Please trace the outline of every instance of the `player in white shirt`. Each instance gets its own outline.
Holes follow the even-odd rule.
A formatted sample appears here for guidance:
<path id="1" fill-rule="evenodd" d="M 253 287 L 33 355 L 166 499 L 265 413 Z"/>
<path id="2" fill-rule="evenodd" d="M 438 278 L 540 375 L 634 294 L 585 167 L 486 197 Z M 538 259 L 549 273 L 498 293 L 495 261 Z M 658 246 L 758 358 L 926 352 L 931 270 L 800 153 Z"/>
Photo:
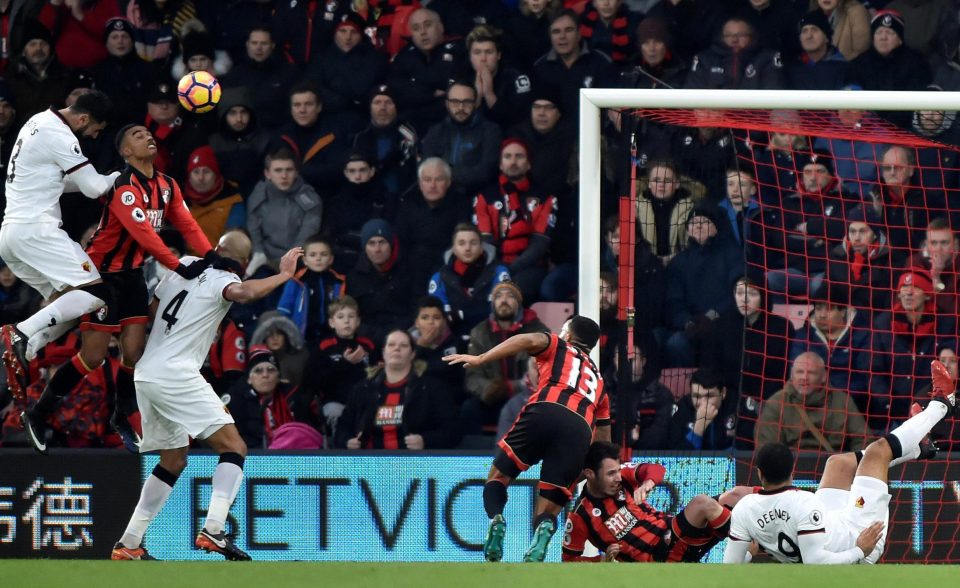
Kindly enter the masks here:
<path id="1" fill-rule="evenodd" d="M 743 497 L 733 510 L 728 544 L 724 557 L 724 563 L 745 563 L 751 560 L 749 549 L 752 541 L 781 563 L 833 564 L 876 563 L 883 553 L 889 514 L 888 468 L 919 457 L 921 442 L 934 426 L 950 413 L 956 413 L 955 384 L 944 364 L 933 360 L 931 367 L 933 386 L 929 406 L 884 437 L 873 442 L 862 452 L 833 455 L 828 459 L 816 493 L 802 490 L 792 486 L 794 457 L 790 449 L 781 443 L 768 443 L 757 451 L 756 462 L 763 491 Z"/>
<path id="2" fill-rule="evenodd" d="M 0 231 L 0 256 L 16 276 L 48 298 L 54 293 L 75 287 L 32 316 L 15 325 L 4 325 L 0 331 L 4 348 L 3 359 L 14 396 L 22 396 L 27 383 L 26 346 L 29 338 L 50 327 L 59 331 L 69 327 L 69 322 L 104 306 L 104 288 L 97 269 L 83 249 L 61 229 L 60 197 L 66 191 L 79 191 L 89 198 L 96 199 L 112 188 L 119 171 L 108 175 L 99 175 L 82 152 L 78 137 L 96 138 L 106 125 L 112 108 L 111 100 L 103 92 L 93 91 L 80 96 L 72 106 L 59 110 L 49 109 L 32 116 L 19 132 L 7 166 L 5 213 Z"/>
<path id="3" fill-rule="evenodd" d="M 203 440 L 221 456 L 212 479 L 212 492 L 206 520 L 194 543 L 199 549 L 219 553 L 230 560 L 250 560 L 249 556 L 233 544 L 225 533 L 225 521 L 243 478 L 243 465 L 247 450 L 231 416 L 214 390 L 200 374 L 200 369 L 216 336 L 218 326 L 233 302 L 247 303 L 262 298 L 293 277 L 303 250 L 298 247 L 287 252 L 280 261 L 279 275 L 241 282 L 240 278 L 250 257 L 251 241 L 241 231 L 230 231 L 221 238 L 215 250 L 223 258 L 193 281 L 172 272 L 164 276 L 156 290 L 151 308 L 155 317 L 142 359 L 137 364 L 134 376 L 143 432 L 140 452 L 159 451 L 160 461 L 144 484 L 138 504 L 124 534 L 112 551 L 113 560 L 152 559 L 141 544 L 146 528 L 166 502 L 179 475 L 186 466 L 190 438 Z"/>

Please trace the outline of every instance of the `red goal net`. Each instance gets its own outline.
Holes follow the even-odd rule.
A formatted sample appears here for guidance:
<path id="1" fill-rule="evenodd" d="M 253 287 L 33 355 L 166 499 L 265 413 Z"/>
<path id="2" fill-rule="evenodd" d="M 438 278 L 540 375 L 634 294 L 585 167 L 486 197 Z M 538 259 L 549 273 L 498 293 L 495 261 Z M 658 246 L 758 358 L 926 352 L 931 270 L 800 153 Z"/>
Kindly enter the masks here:
<path id="1" fill-rule="evenodd" d="M 756 483 L 751 450 L 768 441 L 782 441 L 799 451 L 796 484 L 814 488 L 829 454 L 859 449 L 900 424 L 927 403 L 930 391 L 930 362 L 939 358 L 956 376 L 960 303 L 960 163 L 960 125 L 955 112 L 929 111 L 908 112 L 642 109 L 632 116 L 634 180 L 623 181 L 622 193 L 631 192 L 629 204 L 618 209 L 621 234 L 635 235 L 638 245 L 620 275 L 621 306 L 637 303 L 637 316 L 655 311 L 659 320 L 638 321 L 634 338 L 652 342 L 645 355 L 659 354 L 663 378 L 681 376 L 681 388 L 671 386 L 681 408 L 686 401 L 700 418 L 685 377 L 696 369 L 714 373 L 727 392 L 717 413 L 699 436 L 671 440 L 672 448 L 736 451 L 738 483 Z M 960 419 L 948 417 L 931 433 L 928 458 L 890 469 L 891 526 L 883 562 L 960 562 L 960 426 Z M 659 309 L 641 307 L 654 284 L 644 282 L 640 264 L 651 257 L 662 265 L 664 290 Z"/>

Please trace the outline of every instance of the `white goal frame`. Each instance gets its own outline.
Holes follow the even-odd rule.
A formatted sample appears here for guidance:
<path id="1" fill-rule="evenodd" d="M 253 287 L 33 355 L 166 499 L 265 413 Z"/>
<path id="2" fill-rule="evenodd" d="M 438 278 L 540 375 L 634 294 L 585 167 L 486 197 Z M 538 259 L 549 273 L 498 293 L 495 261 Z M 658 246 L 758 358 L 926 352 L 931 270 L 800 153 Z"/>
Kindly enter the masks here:
<path id="1" fill-rule="evenodd" d="M 803 91 L 771 90 L 626 89 L 581 89 L 579 111 L 579 247 L 578 314 L 599 321 L 599 277 L 601 232 L 600 203 L 601 181 L 601 108 L 667 108 L 757 109 L 836 110 L 841 109 L 879 111 L 899 111 L 933 110 L 960 111 L 960 92 Z M 598 350 L 594 348 L 594 360 L 598 355 Z"/>

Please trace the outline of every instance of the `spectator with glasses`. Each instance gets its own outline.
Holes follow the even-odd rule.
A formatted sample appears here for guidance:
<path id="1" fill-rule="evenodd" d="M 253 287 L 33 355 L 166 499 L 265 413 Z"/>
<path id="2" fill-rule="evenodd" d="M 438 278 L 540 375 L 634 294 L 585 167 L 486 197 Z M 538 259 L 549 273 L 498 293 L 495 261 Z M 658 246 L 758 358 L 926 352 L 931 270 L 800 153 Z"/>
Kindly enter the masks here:
<path id="1" fill-rule="evenodd" d="M 484 118 L 477 108 L 477 91 L 471 84 L 455 82 L 447 90 L 446 102 L 447 116 L 428 130 L 422 144 L 422 158 L 440 157 L 449 164 L 453 172 L 453 184 L 467 194 L 474 194 L 496 175 L 501 135 L 500 127 Z"/>
<path id="2" fill-rule="evenodd" d="M 665 266 L 686 244 L 686 219 L 694 204 L 688 190 L 681 185 L 681 178 L 674 164 L 666 159 L 650 163 L 646 187 L 638 200 L 637 209 L 637 225 L 640 236 L 651 248 Z"/>
<path id="3" fill-rule="evenodd" d="M 780 89 L 785 87 L 784 80 L 782 59 L 779 53 L 762 48 L 758 45 L 753 27 L 746 21 L 739 17 L 730 17 L 724 23 L 717 41 L 710 47 L 697 54 L 693 59 L 685 87 L 690 88 L 717 89 Z"/>

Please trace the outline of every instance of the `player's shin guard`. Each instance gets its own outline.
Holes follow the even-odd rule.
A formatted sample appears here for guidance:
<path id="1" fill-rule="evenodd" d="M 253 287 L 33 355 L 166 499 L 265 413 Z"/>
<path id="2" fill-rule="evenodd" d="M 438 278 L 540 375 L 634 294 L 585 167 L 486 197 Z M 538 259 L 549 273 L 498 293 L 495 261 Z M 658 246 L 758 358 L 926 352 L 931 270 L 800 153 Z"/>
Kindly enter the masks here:
<path id="1" fill-rule="evenodd" d="M 162 508 L 169 497 L 173 487 L 178 479 L 178 475 L 172 473 L 158 464 L 146 481 L 142 489 L 140 498 L 128 525 L 120 541 L 125 548 L 136 549 L 140 546 L 143 536 L 148 526 Z"/>
<path id="2" fill-rule="evenodd" d="M 85 376 L 91 372 L 93 368 L 86 366 L 78 354 L 61 366 L 47 384 L 39 400 L 31 411 L 31 418 L 40 422 L 48 415 L 52 413 L 59 401 L 70 393 Z"/>
<path id="3" fill-rule="evenodd" d="M 497 515 L 502 514 L 508 499 L 507 488 L 502 482 L 495 480 L 490 480 L 484 485 L 483 494 L 483 504 L 488 517 L 492 519 Z"/>
<path id="4" fill-rule="evenodd" d="M 231 506 L 239 490 L 243 477 L 243 471 L 244 457 L 237 453 L 227 452 L 220 455 L 220 459 L 212 480 L 212 492 L 206 520 L 203 528 L 214 535 L 222 532 Z"/>

